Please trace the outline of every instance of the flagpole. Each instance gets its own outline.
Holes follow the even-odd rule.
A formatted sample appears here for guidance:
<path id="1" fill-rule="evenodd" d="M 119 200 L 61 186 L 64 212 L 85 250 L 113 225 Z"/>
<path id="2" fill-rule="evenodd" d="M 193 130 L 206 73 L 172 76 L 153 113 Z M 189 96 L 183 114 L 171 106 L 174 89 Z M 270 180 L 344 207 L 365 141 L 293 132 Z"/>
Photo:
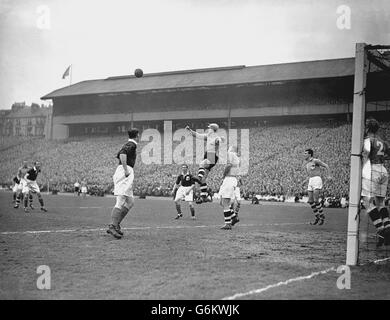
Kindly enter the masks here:
<path id="1" fill-rule="evenodd" d="M 70 72 L 70 84 L 69 85 L 73 84 L 72 83 L 72 76 L 73 70 L 73 66 L 71 63 Z"/>

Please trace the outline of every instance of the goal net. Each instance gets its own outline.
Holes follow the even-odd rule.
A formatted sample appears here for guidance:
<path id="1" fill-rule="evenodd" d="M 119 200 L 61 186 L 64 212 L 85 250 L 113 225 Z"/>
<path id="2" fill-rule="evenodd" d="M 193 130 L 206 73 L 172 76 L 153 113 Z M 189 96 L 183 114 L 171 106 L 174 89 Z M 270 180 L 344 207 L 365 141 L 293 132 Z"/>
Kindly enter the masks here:
<path id="1" fill-rule="evenodd" d="M 362 189 L 365 195 L 370 188 L 370 183 L 377 180 L 377 174 L 384 176 L 384 172 L 375 172 L 374 166 L 370 166 L 369 180 L 366 173 L 362 176 L 362 168 L 365 162 L 362 156 L 366 120 L 373 117 L 381 124 L 377 135 L 386 142 L 390 141 L 390 71 L 390 45 L 368 45 L 364 43 L 357 43 L 356 48 L 353 105 L 352 137 L 351 158 L 350 187 L 348 221 L 347 250 L 346 265 L 352 265 L 363 264 L 367 262 L 390 258 L 390 246 L 378 245 L 381 233 L 377 231 L 383 229 L 383 221 L 380 215 L 375 215 L 374 219 L 367 214 L 368 209 L 362 198 Z M 388 209 L 389 186 L 383 200 Z M 386 162 L 387 171 L 390 172 Z"/>

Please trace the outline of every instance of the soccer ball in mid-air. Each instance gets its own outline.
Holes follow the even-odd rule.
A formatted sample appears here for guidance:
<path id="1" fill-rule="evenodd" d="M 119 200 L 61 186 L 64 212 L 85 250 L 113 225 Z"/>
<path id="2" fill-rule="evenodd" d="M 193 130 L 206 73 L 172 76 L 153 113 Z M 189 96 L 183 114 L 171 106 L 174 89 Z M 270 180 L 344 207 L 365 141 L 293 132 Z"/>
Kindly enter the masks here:
<path id="1" fill-rule="evenodd" d="M 135 77 L 139 78 L 143 76 L 143 72 L 142 69 L 136 68 L 138 69 L 135 69 L 134 73 Z"/>

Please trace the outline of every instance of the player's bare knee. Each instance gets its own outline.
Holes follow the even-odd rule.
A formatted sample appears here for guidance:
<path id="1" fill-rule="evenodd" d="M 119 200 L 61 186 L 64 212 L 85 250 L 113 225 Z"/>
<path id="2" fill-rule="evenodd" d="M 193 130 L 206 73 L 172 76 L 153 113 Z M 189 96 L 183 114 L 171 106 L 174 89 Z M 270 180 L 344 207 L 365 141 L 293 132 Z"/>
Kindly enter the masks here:
<path id="1" fill-rule="evenodd" d="M 313 200 L 314 203 L 318 203 L 319 202 L 319 198 L 318 197 L 314 197 Z"/>
<path id="2" fill-rule="evenodd" d="M 226 210 L 230 209 L 230 199 L 228 199 L 224 198 L 222 201 L 222 205 L 225 211 Z"/>
<path id="3" fill-rule="evenodd" d="M 378 209 L 385 206 L 384 203 L 385 198 L 383 197 L 375 197 L 375 204 Z"/>
<path id="4" fill-rule="evenodd" d="M 116 201 L 115 208 L 120 209 L 122 209 L 124 205 L 125 201 L 124 197 L 119 195 L 119 196 L 116 197 Z"/>
<path id="5" fill-rule="evenodd" d="M 125 209 L 126 207 L 129 211 L 134 205 L 134 198 L 132 197 L 127 197 L 125 204 Z"/>
<path id="6" fill-rule="evenodd" d="M 367 212 L 373 211 L 372 210 L 376 209 L 376 207 L 374 203 L 373 202 L 369 202 L 365 205 Z"/>

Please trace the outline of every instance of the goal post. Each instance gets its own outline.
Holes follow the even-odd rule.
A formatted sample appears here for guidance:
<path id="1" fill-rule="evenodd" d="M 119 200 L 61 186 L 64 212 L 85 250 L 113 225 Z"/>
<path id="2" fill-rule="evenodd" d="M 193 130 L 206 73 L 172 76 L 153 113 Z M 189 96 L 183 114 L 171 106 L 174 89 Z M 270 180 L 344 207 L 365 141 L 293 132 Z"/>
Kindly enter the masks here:
<path id="1" fill-rule="evenodd" d="M 350 178 L 348 220 L 347 243 L 346 265 L 354 266 L 358 264 L 359 252 L 359 232 L 360 212 L 362 169 L 362 152 L 364 133 L 364 127 L 366 111 L 367 78 L 369 73 L 381 72 L 390 75 L 390 45 L 368 45 L 364 43 L 357 43 L 355 50 L 355 64 L 354 81 L 353 104 L 352 139 L 351 145 Z"/>
<path id="2" fill-rule="evenodd" d="M 364 129 L 365 103 L 365 95 L 367 72 L 366 73 L 367 62 L 366 43 L 356 43 L 355 60 L 354 90 L 353 99 L 353 110 L 352 133 L 351 154 L 349 203 L 348 216 L 347 248 L 346 265 L 354 266 L 358 264 L 359 242 L 360 201 L 361 197 L 361 182 L 362 168 L 361 155 L 363 143 Z"/>

